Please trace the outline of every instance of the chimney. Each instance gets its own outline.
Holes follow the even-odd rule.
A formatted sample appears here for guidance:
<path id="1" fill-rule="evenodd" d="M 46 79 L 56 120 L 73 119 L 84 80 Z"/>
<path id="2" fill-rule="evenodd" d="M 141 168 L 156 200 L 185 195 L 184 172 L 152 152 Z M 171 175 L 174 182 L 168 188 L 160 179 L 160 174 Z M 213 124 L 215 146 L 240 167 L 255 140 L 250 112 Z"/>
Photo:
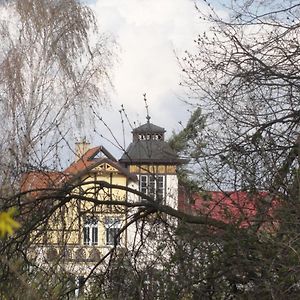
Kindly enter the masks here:
<path id="1" fill-rule="evenodd" d="M 90 144 L 86 139 L 86 137 L 85 136 L 82 140 L 75 143 L 75 159 L 77 160 L 81 158 L 90 148 Z"/>

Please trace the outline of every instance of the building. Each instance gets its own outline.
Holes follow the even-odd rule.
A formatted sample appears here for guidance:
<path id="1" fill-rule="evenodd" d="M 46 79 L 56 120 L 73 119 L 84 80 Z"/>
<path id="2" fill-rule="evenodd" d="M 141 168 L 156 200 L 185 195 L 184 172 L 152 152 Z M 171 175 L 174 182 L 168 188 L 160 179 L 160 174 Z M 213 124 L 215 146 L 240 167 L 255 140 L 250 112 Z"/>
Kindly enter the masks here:
<path id="1" fill-rule="evenodd" d="M 135 174 L 137 176 L 139 184 L 139 190 L 144 193 L 153 197 L 158 201 L 162 201 L 166 204 L 176 209 L 178 208 L 178 180 L 176 172 L 176 166 L 184 162 L 184 160 L 180 159 L 177 155 L 166 142 L 164 137 L 165 129 L 148 122 L 147 123 L 136 128 L 132 132 L 133 136 L 133 140 L 126 150 L 119 161 L 131 174 Z"/>
<path id="2" fill-rule="evenodd" d="M 177 167 L 186 161 L 179 158 L 165 140 L 165 129 L 148 122 L 132 130 L 132 141 L 118 161 L 108 150 L 101 146 L 93 147 L 85 141 L 76 144 L 74 162 L 61 172 L 36 171 L 25 173 L 22 183 L 22 191 L 28 195 L 22 201 L 28 201 L 27 209 L 31 209 L 34 230 L 30 237 L 30 258 L 39 264 L 49 268 L 55 267 L 55 272 L 62 272 L 62 276 L 77 279 L 73 289 L 78 294 L 81 286 L 92 271 L 94 274 L 106 266 L 110 253 L 124 253 L 130 249 L 140 253 L 135 258 L 135 266 L 141 267 L 138 273 L 146 276 L 142 279 L 144 291 L 154 290 L 152 295 L 157 295 L 163 291 L 163 287 L 155 277 L 160 269 L 160 262 L 169 257 L 172 250 L 160 246 L 169 237 L 164 230 L 167 226 L 157 226 L 156 214 L 141 215 L 141 209 L 146 201 L 152 201 L 194 216 L 200 215 L 229 224 L 233 224 L 240 228 L 246 228 L 259 223 L 259 230 L 275 232 L 277 224 L 273 217 L 274 209 L 279 203 L 264 192 L 253 194 L 243 191 L 226 192 L 222 191 L 191 192 L 178 184 Z M 215 238 L 220 231 L 208 229 L 209 236 L 202 247 L 213 246 L 210 240 L 212 233 Z M 193 232 L 195 228 L 189 224 L 185 227 Z M 148 233 L 143 242 L 143 231 Z M 178 226 L 166 219 L 170 225 Z M 146 252 L 141 251 L 141 244 Z M 35 214 L 38 220 L 34 223 Z"/>
<path id="3" fill-rule="evenodd" d="M 168 205 L 175 209 L 178 209 L 178 181 L 176 173 L 177 166 L 183 162 L 169 146 L 165 139 L 165 129 L 150 123 L 148 118 L 148 122 L 132 130 L 132 141 L 119 161 L 103 146 L 92 147 L 85 141 L 76 144 L 76 157 L 73 163 L 61 172 L 36 171 L 26 173 L 23 177 L 21 189 L 27 193 L 25 201 L 32 201 L 33 214 L 42 212 L 45 216 L 44 220 L 31 235 L 31 257 L 42 264 L 46 262 L 59 264 L 70 272 L 84 276 L 103 258 L 117 245 L 116 249 L 125 249 L 137 243 L 136 236 L 137 227 L 132 221 L 133 216 L 139 209 L 130 204 L 146 201 L 142 197 L 129 191 L 131 189 L 149 196 L 155 201 Z"/>

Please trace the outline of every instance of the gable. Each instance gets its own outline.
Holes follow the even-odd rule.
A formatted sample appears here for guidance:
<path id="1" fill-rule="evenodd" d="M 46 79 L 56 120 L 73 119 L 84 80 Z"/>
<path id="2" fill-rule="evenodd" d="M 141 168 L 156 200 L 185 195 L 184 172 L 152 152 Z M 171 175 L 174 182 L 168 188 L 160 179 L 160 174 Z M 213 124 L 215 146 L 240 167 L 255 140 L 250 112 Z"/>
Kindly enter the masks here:
<path id="1" fill-rule="evenodd" d="M 81 177 L 90 173 L 98 172 L 102 174 L 119 174 L 136 182 L 137 178 L 134 174 L 131 174 L 127 169 L 123 168 L 111 154 L 102 146 L 98 146 L 93 148 L 89 150 L 79 159 L 75 161 L 66 169 L 65 169 L 64 173 L 70 175 L 75 179 Z"/>
<path id="2" fill-rule="evenodd" d="M 93 167 L 93 171 L 101 172 L 114 173 L 119 173 L 119 170 L 118 169 L 114 167 L 110 164 L 106 162 L 102 163 L 101 163 L 94 168 Z"/>
<path id="3" fill-rule="evenodd" d="M 117 160 L 106 148 L 102 146 L 98 146 L 98 147 L 93 148 L 91 152 L 86 152 L 85 157 L 86 159 L 90 161 L 97 160 L 105 158 L 107 158 L 112 161 L 115 162 L 117 162 Z"/>

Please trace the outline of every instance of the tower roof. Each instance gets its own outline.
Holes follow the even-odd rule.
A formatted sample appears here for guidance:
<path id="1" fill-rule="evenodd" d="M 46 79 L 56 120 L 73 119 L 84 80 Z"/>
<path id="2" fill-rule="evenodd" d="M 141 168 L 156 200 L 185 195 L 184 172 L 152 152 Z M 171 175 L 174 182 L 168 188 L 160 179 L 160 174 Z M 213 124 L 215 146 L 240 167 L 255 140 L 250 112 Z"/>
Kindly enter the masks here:
<path id="1" fill-rule="evenodd" d="M 164 128 L 160 127 L 149 122 L 146 123 L 138 127 L 133 129 L 132 132 L 133 133 L 164 133 L 166 132 Z"/>
<path id="2" fill-rule="evenodd" d="M 163 141 L 147 140 L 139 140 L 131 143 L 125 152 L 122 156 L 120 160 L 121 163 L 144 163 L 148 164 L 151 163 L 174 164 L 178 164 L 182 162 L 177 155 L 170 147 L 167 143 Z"/>
<path id="3" fill-rule="evenodd" d="M 136 163 L 141 164 L 143 163 L 148 164 L 179 164 L 183 162 L 178 156 L 176 152 L 172 150 L 168 143 L 164 141 L 164 137 L 165 129 L 149 122 L 149 119 L 148 122 L 132 130 L 133 136 L 133 141 L 128 147 L 125 152 L 122 156 L 119 162 L 126 164 L 132 164 Z"/>

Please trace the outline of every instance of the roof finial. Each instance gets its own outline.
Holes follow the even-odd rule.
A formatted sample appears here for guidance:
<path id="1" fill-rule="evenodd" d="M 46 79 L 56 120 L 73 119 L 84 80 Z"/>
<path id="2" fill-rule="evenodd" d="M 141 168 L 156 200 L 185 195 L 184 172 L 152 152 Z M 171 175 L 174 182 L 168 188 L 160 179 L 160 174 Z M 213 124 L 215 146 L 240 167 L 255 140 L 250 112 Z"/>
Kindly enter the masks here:
<path id="1" fill-rule="evenodd" d="M 146 115 L 147 123 L 150 123 L 150 120 L 151 118 L 149 114 L 149 111 L 147 102 L 146 93 L 143 94 L 145 105 L 147 116 Z"/>

